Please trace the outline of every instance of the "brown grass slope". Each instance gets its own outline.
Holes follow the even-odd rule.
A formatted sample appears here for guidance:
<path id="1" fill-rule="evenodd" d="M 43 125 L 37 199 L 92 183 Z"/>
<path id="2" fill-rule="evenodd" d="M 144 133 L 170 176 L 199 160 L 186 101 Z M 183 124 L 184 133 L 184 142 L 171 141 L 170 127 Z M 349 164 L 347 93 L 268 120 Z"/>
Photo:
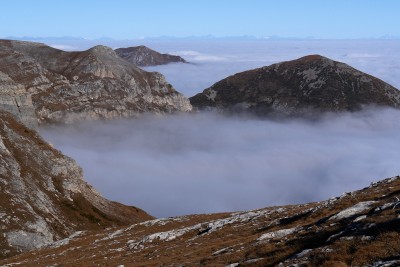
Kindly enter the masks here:
<path id="1" fill-rule="evenodd" d="M 321 202 L 268 208 L 245 212 L 204 215 L 194 215 L 154 220 L 121 228 L 112 228 L 101 231 L 89 231 L 45 248 L 0 261 L 0 265 L 7 266 L 71 266 L 288 266 L 400 266 L 400 177 L 394 177 L 370 185 L 369 187 Z"/>

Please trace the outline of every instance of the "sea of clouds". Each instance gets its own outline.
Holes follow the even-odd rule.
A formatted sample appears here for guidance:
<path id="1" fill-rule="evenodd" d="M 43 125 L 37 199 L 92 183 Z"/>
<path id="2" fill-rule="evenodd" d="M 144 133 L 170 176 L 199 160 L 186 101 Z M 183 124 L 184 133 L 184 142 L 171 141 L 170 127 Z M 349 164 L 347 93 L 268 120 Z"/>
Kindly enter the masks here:
<path id="1" fill-rule="evenodd" d="M 278 121 L 248 117 L 227 117 L 213 113 L 173 115 L 164 117 L 147 115 L 137 119 L 79 123 L 74 125 L 41 128 L 41 135 L 63 152 L 72 157 L 83 167 L 86 180 L 109 199 L 140 207 L 157 217 L 173 216 L 177 215 L 254 209 L 267 206 L 316 201 L 339 195 L 344 192 L 362 188 L 373 181 L 400 174 L 400 111 L 388 109 L 370 109 L 357 113 L 326 116 L 317 121 L 298 120 Z M 344 62 L 400 88 L 400 41 L 393 40 L 345 41 L 311 40 L 271 41 L 196 41 L 154 42 L 144 44 L 161 52 L 178 54 L 192 63 L 150 67 L 145 70 L 162 72 L 176 89 L 188 96 L 192 96 L 221 79 L 237 72 L 311 54 L 319 54 Z"/>

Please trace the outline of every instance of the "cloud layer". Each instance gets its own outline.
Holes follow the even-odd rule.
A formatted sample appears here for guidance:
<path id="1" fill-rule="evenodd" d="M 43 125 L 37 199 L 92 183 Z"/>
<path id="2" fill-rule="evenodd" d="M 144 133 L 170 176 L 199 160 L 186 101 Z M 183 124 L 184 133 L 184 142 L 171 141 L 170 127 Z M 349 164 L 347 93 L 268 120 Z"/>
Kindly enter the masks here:
<path id="1" fill-rule="evenodd" d="M 211 113 L 207 114 L 178 115 L 163 117 L 146 116 L 140 119 L 85 123 L 73 126 L 42 129 L 42 134 L 64 152 L 76 159 L 85 171 L 85 178 L 108 198 L 140 207 L 156 216 L 172 216 L 176 215 L 253 209 L 267 206 L 321 200 L 366 186 L 372 181 L 399 174 L 400 150 L 400 137 L 399 111 L 389 110 L 371 110 L 366 112 L 336 116 L 328 116 L 322 120 L 313 122 L 297 120 L 280 122 L 250 118 L 225 117 Z"/>

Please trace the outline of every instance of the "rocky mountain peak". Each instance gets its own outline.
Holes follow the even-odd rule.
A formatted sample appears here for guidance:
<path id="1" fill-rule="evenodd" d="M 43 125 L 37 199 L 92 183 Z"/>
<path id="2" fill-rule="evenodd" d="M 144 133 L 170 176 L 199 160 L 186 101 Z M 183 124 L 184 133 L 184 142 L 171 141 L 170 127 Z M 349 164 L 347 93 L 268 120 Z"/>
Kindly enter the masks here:
<path id="1" fill-rule="evenodd" d="M 118 56 L 111 48 L 104 46 L 96 46 L 85 51 L 66 52 L 38 43 L 24 42 L 5 40 L 0 40 L 0 72 L 8 76 L 16 86 L 25 88 L 26 93 L 30 95 L 38 123 L 67 123 L 78 120 L 91 119 L 108 119 L 118 117 L 132 117 L 144 112 L 162 113 L 181 112 L 189 112 L 192 108 L 187 98 L 175 90 L 165 79 L 161 74 L 149 72 L 142 70 Z"/>
<path id="2" fill-rule="evenodd" d="M 107 55 L 113 57 L 118 57 L 113 49 L 109 47 L 101 45 L 97 45 L 87 50 L 88 53 L 92 53 L 99 56 L 103 56 Z"/>
<path id="3" fill-rule="evenodd" d="M 322 56 L 318 54 L 314 54 L 312 55 L 307 55 L 296 60 L 296 61 L 305 63 L 309 63 L 317 61 L 325 60 L 334 61 L 326 57 Z"/>
<path id="4" fill-rule="evenodd" d="M 139 46 L 127 48 L 128 49 L 132 51 L 136 50 L 147 51 L 155 51 L 153 50 L 152 50 L 149 48 L 143 45 L 139 45 Z"/>
<path id="5" fill-rule="evenodd" d="M 135 65 L 140 66 L 149 66 L 160 65 L 179 62 L 184 63 L 188 63 L 184 59 L 179 56 L 172 55 L 166 54 L 162 54 L 149 48 L 142 45 L 140 46 L 124 48 L 119 48 L 115 50 L 118 55 L 122 58 Z"/>
<path id="6" fill-rule="evenodd" d="M 400 92 L 392 86 L 372 76 L 355 69 L 348 65 L 319 55 L 310 55 L 295 60 L 283 62 L 260 68 L 239 73 L 223 79 L 201 93 L 190 98 L 192 105 L 201 109 L 206 108 L 214 108 L 231 112 L 241 112 L 246 111 L 260 115 L 298 116 L 313 115 L 326 112 L 355 111 L 369 105 L 400 108 Z"/>
<path id="7" fill-rule="evenodd" d="M 308 69 L 321 70 L 319 71 L 325 70 L 330 74 L 329 72 L 348 71 L 353 73 L 357 73 L 359 75 L 369 75 L 359 71 L 344 63 L 332 60 L 332 59 L 320 55 L 314 54 L 316 55 L 308 55 L 294 60 L 282 62 L 275 64 L 274 63 L 275 69 L 279 70 L 279 68 L 282 72 L 287 71 L 293 71 L 297 70 L 302 71 L 307 71 Z M 267 69 L 271 66 L 268 66 L 264 69 Z"/>
<path id="8" fill-rule="evenodd" d="M 91 51 L 101 53 L 110 52 L 110 51 L 114 52 L 115 51 L 111 48 L 107 46 L 101 45 L 97 45 L 93 47 L 88 49 L 88 51 Z"/>

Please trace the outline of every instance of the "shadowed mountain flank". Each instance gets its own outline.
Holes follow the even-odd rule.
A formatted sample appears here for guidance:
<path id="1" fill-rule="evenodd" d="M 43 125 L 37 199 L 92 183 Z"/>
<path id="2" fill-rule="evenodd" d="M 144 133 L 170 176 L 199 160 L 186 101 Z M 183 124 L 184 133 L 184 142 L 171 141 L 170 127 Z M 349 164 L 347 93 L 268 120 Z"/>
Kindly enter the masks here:
<path id="1" fill-rule="evenodd" d="M 55 241 L 66 237 L 78 231 L 85 230 L 103 229 L 112 226 L 120 226 L 153 218 L 138 208 L 126 206 L 105 199 L 94 189 L 83 180 L 82 170 L 73 159 L 67 157 L 40 138 L 37 133 L 17 121 L 10 113 L 0 111 L 0 224 L 1 233 L 0 238 L 0 259 L 24 251 L 42 247 Z"/>
<path id="2" fill-rule="evenodd" d="M 214 108 L 231 112 L 239 112 L 246 111 L 260 115 L 274 114 L 287 116 L 306 115 L 312 115 L 325 112 L 356 111 L 368 105 L 392 107 L 396 108 L 400 107 L 400 91 L 388 84 L 372 76 L 357 70 L 344 63 L 338 62 L 319 55 L 310 55 L 297 59 L 239 73 L 228 77 L 216 83 L 202 92 L 190 98 L 191 104 L 199 109 Z"/>

